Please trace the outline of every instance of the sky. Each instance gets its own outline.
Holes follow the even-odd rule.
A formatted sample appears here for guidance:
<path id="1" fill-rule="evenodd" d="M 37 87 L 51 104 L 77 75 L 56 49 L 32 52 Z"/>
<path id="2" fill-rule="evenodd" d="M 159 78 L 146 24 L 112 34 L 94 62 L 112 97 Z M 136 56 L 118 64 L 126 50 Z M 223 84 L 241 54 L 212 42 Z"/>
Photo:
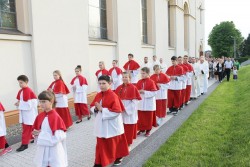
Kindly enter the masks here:
<path id="1" fill-rule="evenodd" d="M 250 9 L 249 11 L 250 4 L 250 0 L 205 0 L 205 33 L 206 43 L 205 50 L 211 50 L 210 46 L 208 46 L 207 42 L 209 34 L 212 30 L 213 27 L 223 21 L 233 21 L 236 26 L 236 28 L 240 30 L 244 38 L 248 38 L 247 37 L 250 32 Z"/>

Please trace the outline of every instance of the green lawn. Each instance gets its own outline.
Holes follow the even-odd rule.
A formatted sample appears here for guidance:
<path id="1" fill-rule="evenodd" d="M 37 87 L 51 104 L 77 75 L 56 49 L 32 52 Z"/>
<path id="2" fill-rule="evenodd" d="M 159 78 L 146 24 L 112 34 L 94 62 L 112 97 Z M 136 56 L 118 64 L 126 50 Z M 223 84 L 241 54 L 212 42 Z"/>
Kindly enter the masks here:
<path id="1" fill-rule="evenodd" d="M 231 78 L 230 82 L 223 81 L 216 89 L 199 107 L 183 125 L 169 139 L 144 165 L 144 167 L 204 167 L 208 166 L 215 167 L 243 167 L 250 166 L 250 66 L 240 68 L 238 79 L 235 83 Z"/>

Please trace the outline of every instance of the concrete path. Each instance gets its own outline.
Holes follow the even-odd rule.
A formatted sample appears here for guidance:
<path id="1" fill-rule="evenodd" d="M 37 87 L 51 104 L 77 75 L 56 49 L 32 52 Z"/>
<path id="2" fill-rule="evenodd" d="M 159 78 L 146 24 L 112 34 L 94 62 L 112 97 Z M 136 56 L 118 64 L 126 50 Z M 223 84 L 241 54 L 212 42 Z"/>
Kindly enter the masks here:
<path id="1" fill-rule="evenodd" d="M 209 94 L 209 93 L 202 96 L 198 99 L 190 103 L 179 115 L 175 117 L 171 114 L 166 117 L 160 127 L 152 129 L 152 135 L 147 138 L 143 136 L 139 136 L 134 142 L 132 146 L 130 155 L 124 159 L 123 166 L 130 167 L 141 166 L 150 155 L 159 148 L 159 146 L 167 140 L 178 128 L 192 113 L 197 107 Z M 69 167 L 92 167 L 94 162 L 95 147 L 96 143 L 96 139 L 93 134 L 94 124 L 94 116 L 90 121 L 85 120 L 79 124 L 74 124 L 67 133 L 67 143 L 68 155 Z M 15 151 L 20 145 L 20 143 L 12 145 L 13 151 L 0 158 L 0 167 L 34 167 L 33 160 L 34 155 L 36 151 L 36 144 L 30 144 L 28 149 L 24 151 L 19 153 Z M 216 81 L 213 80 L 209 80 L 209 87 Z M 208 90 L 211 92 L 215 86 L 213 86 Z"/>

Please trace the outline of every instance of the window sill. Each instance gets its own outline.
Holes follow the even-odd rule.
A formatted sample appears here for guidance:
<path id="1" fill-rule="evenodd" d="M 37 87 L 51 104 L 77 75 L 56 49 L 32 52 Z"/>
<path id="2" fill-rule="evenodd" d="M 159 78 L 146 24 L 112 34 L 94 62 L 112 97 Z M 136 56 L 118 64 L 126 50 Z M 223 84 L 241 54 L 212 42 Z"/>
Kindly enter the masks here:
<path id="1" fill-rule="evenodd" d="M 156 47 L 154 45 L 144 44 L 142 44 L 141 47 L 144 48 L 150 48 L 154 49 Z"/>
<path id="2" fill-rule="evenodd" d="M 175 47 L 173 47 L 169 46 L 169 50 L 175 50 Z"/>
<path id="3" fill-rule="evenodd" d="M 112 41 L 103 39 L 94 39 L 90 38 L 89 41 L 89 45 L 96 45 L 111 46 L 117 46 L 117 42 Z"/>
<path id="4" fill-rule="evenodd" d="M 31 35 L 25 34 L 24 34 L 21 32 L 17 30 L 10 30 L 4 29 L 0 29 L 0 40 L 5 40 L 20 41 L 31 41 L 32 37 L 31 39 Z"/>

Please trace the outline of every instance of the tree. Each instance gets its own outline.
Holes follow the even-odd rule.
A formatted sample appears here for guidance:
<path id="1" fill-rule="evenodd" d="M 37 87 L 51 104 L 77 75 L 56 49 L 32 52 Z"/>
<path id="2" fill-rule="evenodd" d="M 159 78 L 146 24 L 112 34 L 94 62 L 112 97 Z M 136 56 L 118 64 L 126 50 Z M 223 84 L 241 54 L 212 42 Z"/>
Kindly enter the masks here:
<path id="1" fill-rule="evenodd" d="M 244 38 L 242 37 L 241 32 L 237 29 L 236 28 L 234 23 L 229 21 L 225 21 L 215 25 L 209 35 L 208 42 L 212 49 L 212 52 L 213 56 L 218 57 L 224 56 L 229 57 L 233 57 L 234 53 L 234 37 L 236 40 L 236 48 L 239 49 L 239 48 L 242 43 Z"/>
<path id="2" fill-rule="evenodd" d="M 242 54 L 241 52 L 242 56 L 250 56 L 250 33 L 247 38 L 247 40 L 246 38 L 242 44 L 241 49 Z"/>

